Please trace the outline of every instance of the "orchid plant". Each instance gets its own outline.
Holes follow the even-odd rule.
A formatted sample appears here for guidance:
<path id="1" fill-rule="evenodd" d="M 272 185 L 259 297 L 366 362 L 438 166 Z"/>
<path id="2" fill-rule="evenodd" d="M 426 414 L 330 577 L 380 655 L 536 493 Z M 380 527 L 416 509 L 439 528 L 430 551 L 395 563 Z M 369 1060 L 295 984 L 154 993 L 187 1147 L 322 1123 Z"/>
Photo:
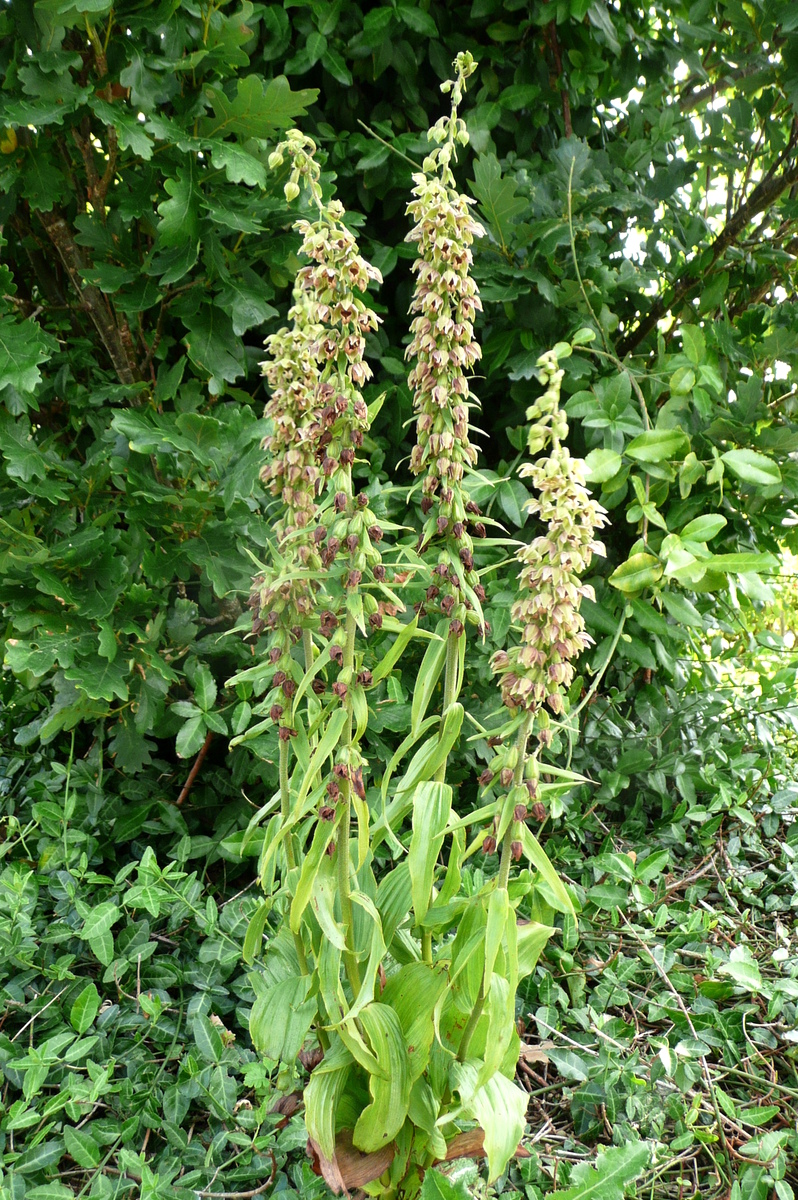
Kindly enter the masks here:
<path id="1" fill-rule="evenodd" d="M 581 467 L 564 445 L 568 430 L 559 395 L 558 347 L 537 363 L 544 392 L 530 410 L 530 452 L 549 455 L 521 467 L 537 492 L 527 502 L 542 530 L 529 544 L 515 544 L 519 587 L 508 644 L 491 660 L 498 684 L 493 762 L 479 779 L 484 801 L 474 812 L 456 810 L 446 760 L 463 733 L 461 691 L 469 644 L 485 634 L 479 545 L 487 526 L 466 486 L 477 462 L 469 415 L 477 403 L 468 377 L 481 357 L 473 325 L 482 306 L 472 272 L 472 243 L 484 233 L 452 170 L 469 135 L 459 110 L 475 62 L 463 53 L 443 91 L 451 95 L 451 111 L 428 132 L 432 148 L 414 180 L 408 240 L 417 246 L 409 360 L 417 423 L 410 468 L 418 478 L 422 524 L 416 544 L 372 510 L 370 497 L 356 488 L 352 473 L 377 406 L 364 401 L 366 337 L 379 325 L 368 295 L 381 274 L 363 258 L 339 202 L 324 195 L 315 144 L 295 129 L 271 155 L 272 168 L 290 168 L 284 194 L 290 203 L 304 196 L 308 214 L 295 223 L 303 242 L 289 325 L 269 338 L 264 372 L 271 391 L 263 482 L 282 503 L 273 556 L 254 580 L 251 604 L 259 661 L 230 681 L 251 698 L 258 721 L 234 740 L 249 741 L 277 726 L 280 789 L 254 816 L 245 839 L 261 845 L 257 872 L 264 898 L 247 931 L 245 958 L 260 961 L 251 1025 L 253 1044 L 270 1061 L 312 1068 L 303 1099 L 310 1150 L 334 1190 L 360 1186 L 373 1195 L 413 1198 L 431 1165 L 466 1154 L 485 1154 L 491 1181 L 504 1171 L 524 1132 L 527 1095 L 513 1080 L 521 1044 L 514 1019 L 516 990 L 564 919 L 573 929 L 573 900 L 527 823 L 542 818 L 551 766 L 540 767 L 586 638 L 579 606 L 603 513 L 585 490 Z M 394 669 L 419 641 L 425 644 L 406 736 L 388 765 L 369 754 L 369 721 Z M 473 856 L 482 855 L 485 883 L 463 894 L 462 874 Z M 425 589 L 414 613 L 402 598 L 408 577 Z"/>

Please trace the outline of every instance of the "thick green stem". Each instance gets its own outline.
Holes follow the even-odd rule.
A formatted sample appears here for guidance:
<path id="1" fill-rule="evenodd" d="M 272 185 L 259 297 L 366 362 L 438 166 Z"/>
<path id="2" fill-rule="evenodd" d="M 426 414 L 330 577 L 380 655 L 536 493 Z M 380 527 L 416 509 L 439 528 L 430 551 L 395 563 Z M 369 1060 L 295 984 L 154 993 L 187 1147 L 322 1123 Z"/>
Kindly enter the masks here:
<path id="1" fill-rule="evenodd" d="M 455 701 L 459 691 L 459 641 L 463 634 L 448 634 L 444 678 L 444 690 L 442 710 L 443 715 Z M 435 775 L 435 781 L 445 783 L 448 758 L 442 762 Z"/>
<path id="2" fill-rule="evenodd" d="M 519 822 L 512 820 L 503 839 L 500 862 L 496 885 L 497 889 L 507 890 L 512 859 L 512 844 L 516 839 Z M 470 1042 L 484 1010 L 485 996 L 483 983 L 480 987 L 474 1006 L 463 1033 L 457 1057 L 461 1063 L 467 1056 Z M 518 732 L 517 744 L 518 756 L 515 768 L 512 786 L 516 786 L 523 781 L 527 745 L 532 723 L 532 714 L 528 713 Z"/>
<path id="3" fill-rule="evenodd" d="M 352 907 L 350 893 L 350 856 L 349 851 L 351 816 L 351 784 L 349 779 L 342 781 L 342 813 L 338 829 L 338 886 L 346 948 L 344 952 L 345 969 L 355 1000 L 359 993 L 361 985 L 359 967 L 354 949 L 353 938 Z M 346 622 L 346 638 L 343 655 L 343 668 L 352 671 L 354 666 L 356 627 L 355 617 L 349 612 Z M 344 735 L 344 743 L 348 749 L 352 742 L 352 716 L 351 701 L 347 700 L 348 719 Z"/>
<path id="4" fill-rule="evenodd" d="M 281 807 L 281 816 L 284 824 L 290 819 L 290 788 L 288 770 L 289 755 L 290 751 L 289 743 L 280 739 L 279 744 L 279 772 Z M 302 940 L 299 933 L 294 933 L 293 937 L 301 974 L 306 976 L 310 973 Z M 285 850 L 288 872 L 292 871 L 296 866 L 295 851 L 292 831 L 284 839 Z M 289 889 L 289 904 L 292 897 Z"/>
<path id="5" fill-rule="evenodd" d="M 283 825 L 287 823 L 290 817 L 290 790 L 288 770 L 289 752 L 290 754 L 289 743 L 280 738 L 279 743 L 279 775 L 281 810 L 281 814 Z M 293 836 L 290 831 L 284 839 L 284 844 L 288 870 L 293 870 L 296 865 L 293 840 Z"/>
<path id="6" fill-rule="evenodd" d="M 304 663 L 306 671 L 310 670 L 313 664 L 314 658 L 312 632 L 308 629 L 304 629 L 302 633 L 302 641 L 304 656 Z"/>

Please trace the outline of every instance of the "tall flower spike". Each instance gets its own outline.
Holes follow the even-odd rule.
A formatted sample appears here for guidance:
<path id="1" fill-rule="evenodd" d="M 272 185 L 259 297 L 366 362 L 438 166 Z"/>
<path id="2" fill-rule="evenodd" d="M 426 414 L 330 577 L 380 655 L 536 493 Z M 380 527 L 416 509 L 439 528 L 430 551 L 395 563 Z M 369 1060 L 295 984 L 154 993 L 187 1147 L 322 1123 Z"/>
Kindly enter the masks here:
<path id="1" fill-rule="evenodd" d="M 567 419 L 559 406 L 562 371 L 553 352 L 547 352 L 537 362 L 546 387 L 541 397 L 526 413 L 534 423 L 530 432 L 530 448 L 534 452 L 550 444 L 549 456 L 523 466 L 519 473 L 530 478 L 539 496 L 528 501 L 526 507 L 548 527 L 546 534 L 535 538 L 515 555 L 522 565 L 519 583 L 521 593 L 512 610 L 512 619 L 522 630 L 520 645 L 493 655 L 492 668 L 500 678 L 503 702 L 512 710 L 521 709 L 540 714 L 538 737 L 543 745 L 552 739 L 542 708 L 545 704 L 556 715 L 564 710 L 563 696 L 574 678 L 573 659 L 592 642 L 579 609 L 583 597 L 593 598 L 593 589 L 580 580 L 595 553 L 603 554 L 603 545 L 594 539 L 595 530 L 607 524 L 605 511 L 586 490 L 581 460 L 574 459 L 562 442 L 568 431 Z"/>
<path id="2" fill-rule="evenodd" d="M 471 393 L 467 376 L 482 355 L 474 336 L 473 320 L 482 307 L 477 286 L 470 274 L 473 238 L 483 236 L 484 229 L 469 212 L 474 201 L 456 189 L 452 167 L 458 147 L 468 144 L 465 122 L 457 115 L 468 78 L 477 67 L 467 52 L 455 60 L 456 78 L 442 85 L 442 91 L 452 93 L 452 112 L 429 130 L 428 139 L 436 144 L 423 163 L 425 174 L 414 174 L 413 199 L 406 210 L 416 224 L 406 240 L 417 243 L 416 284 L 410 311 L 414 315 L 406 358 L 416 362 L 409 375 L 417 415 L 416 440 L 410 459 L 411 472 L 422 477 L 422 509 L 426 517 L 421 542 L 441 545 L 441 564 L 457 560 L 470 587 L 479 587 L 473 568 L 473 545 L 467 524 L 479 514 L 462 490 L 463 473 L 475 464 L 478 454 L 469 437 L 469 405 L 477 402 Z M 450 594 L 436 583 L 437 593 Z"/>
<path id="3" fill-rule="evenodd" d="M 310 261 L 298 272 L 295 293 L 293 339 L 284 337 L 278 348 L 282 355 L 270 368 L 277 384 L 282 368 L 291 376 L 294 395 L 290 413 L 284 414 L 287 426 L 298 408 L 304 417 L 298 440 L 285 455 L 289 472 L 289 498 L 297 508 L 295 476 L 314 489 L 313 504 L 302 494 L 295 527 L 302 528 L 309 513 L 316 519 L 312 545 L 320 566 L 327 571 L 326 586 L 337 577 L 346 595 L 370 572 L 379 581 L 383 574 L 377 546 L 383 534 L 364 496 L 353 496 L 352 467 L 368 426 L 368 411 L 360 390 L 373 374 L 364 358 L 366 333 L 376 330 L 379 319 L 363 297 L 372 280 L 381 282 L 381 273 L 362 257 L 354 236 L 345 223 L 343 205 L 323 198 L 314 141 L 294 129 L 270 157 L 270 166 L 280 166 L 288 157 L 292 171 L 284 189 L 288 200 L 296 198 L 303 182 L 317 211 L 314 219 L 301 218 L 294 226 L 303 236 L 300 253 Z M 287 475 L 281 464 L 281 480 Z"/>

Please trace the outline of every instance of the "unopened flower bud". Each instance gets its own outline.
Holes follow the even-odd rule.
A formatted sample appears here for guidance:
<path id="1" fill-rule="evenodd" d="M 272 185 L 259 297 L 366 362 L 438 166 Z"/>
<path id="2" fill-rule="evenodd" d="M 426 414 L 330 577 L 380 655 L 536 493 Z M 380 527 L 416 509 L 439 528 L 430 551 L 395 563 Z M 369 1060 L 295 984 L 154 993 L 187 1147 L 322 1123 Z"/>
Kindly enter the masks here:
<path id="1" fill-rule="evenodd" d="M 311 688 L 315 695 L 320 696 L 324 694 L 326 689 L 324 681 L 320 679 L 314 679 L 311 684 Z"/>
<path id="2" fill-rule="evenodd" d="M 541 823 L 546 820 L 547 812 L 544 804 L 538 800 L 531 806 L 530 814 L 537 822 Z"/>
<path id="3" fill-rule="evenodd" d="M 500 781 L 503 787 L 509 787 L 513 780 L 513 770 L 509 767 L 504 767 L 500 773 Z"/>
<path id="4" fill-rule="evenodd" d="M 492 782 L 494 777 L 492 772 L 488 769 L 486 769 L 479 775 L 478 783 L 482 786 L 489 786 Z"/>
<path id="5" fill-rule="evenodd" d="M 278 722 L 284 710 L 282 705 L 274 703 L 270 709 L 270 717 L 273 722 Z"/>
<path id="6" fill-rule="evenodd" d="M 383 620 L 382 614 L 378 611 L 371 614 L 368 621 L 373 629 L 378 630 L 382 628 Z"/>
<path id="7" fill-rule="evenodd" d="M 513 815 L 515 821 L 524 821 L 527 816 L 527 807 L 523 804 L 517 804 L 514 809 Z"/>
<path id="8" fill-rule="evenodd" d="M 347 495 L 342 491 L 340 491 L 335 494 L 334 501 L 335 512 L 342 512 L 346 509 L 347 503 Z"/>
<path id="9" fill-rule="evenodd" d="M 487 855 L 495 854 L 497 845 L 496 838 L 492 835 L 488 835 L 483 839 L 482 850 Z"/>
<path id="10" fill-rule="evenodd" d="M 513 841 L 511 844 L 511 854 L 513 861 L 518 862 L 521 858 L 523 854 L 523 844 L 519 841 Z"/>
<path id="11" fill-rule="evenodd" d="M 326 789 L 329 796 L 333 801 L 337 801 L 340 794 L 340 787 L 336 780 L 331 780 L 326 784 Z"/>

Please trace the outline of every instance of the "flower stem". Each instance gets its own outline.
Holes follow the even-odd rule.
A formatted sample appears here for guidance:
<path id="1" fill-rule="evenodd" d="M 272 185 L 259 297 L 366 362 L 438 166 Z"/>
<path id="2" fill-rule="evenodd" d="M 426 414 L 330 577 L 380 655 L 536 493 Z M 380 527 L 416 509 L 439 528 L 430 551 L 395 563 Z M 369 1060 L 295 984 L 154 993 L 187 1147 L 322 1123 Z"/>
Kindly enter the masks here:
<path id="1" fill-rule="evenodd" d="M 338 828 L 338 890 L 345 936 L 346 949 L 344 955 L 346 972 L 355 1000 L 360 992 L 361 982 L 359 968 L 353 942 L 352 908 L 350 890 L 350 855 L 349 851 L 351 816 L 351 782 L 346 778 L 341 789 L 343 809 Z M 354 615 L 348 612 L 346 622 L 346 638 L 343 656 L 343 667 L 351 671 L 354 665 L 356 622 Z M 344 744 L 349 747 L 352 741 L 352 716 L 351 701 L 347 699 L 348 719 L 344 734 Z"/>
<path id="2" fill-rule="evenodd" d="M 289 744 L 281 738 L 279 742 L 279 775 L 281 810 L 281 814 L 283 825 L 287 823 L 290 817 L 290 789 L 288 772 Z M 294 869 L 296 865 L 292 832 L 289 832 L 284 839 L 285 852 L 289 872 Z"/>
<path id="3" fill-rule="evenodd" d="M 444 691 L 442 709 L 442 718 L 456 699 L 459 691 L 459 645 L 462 634 L 449 634 L 447 644 L 444 679 Z M 448 757 L 441 764 L 435 774 L 435 782 L 445 782 Z M 442 733 L 443 720 L 440 725 Z"/>

